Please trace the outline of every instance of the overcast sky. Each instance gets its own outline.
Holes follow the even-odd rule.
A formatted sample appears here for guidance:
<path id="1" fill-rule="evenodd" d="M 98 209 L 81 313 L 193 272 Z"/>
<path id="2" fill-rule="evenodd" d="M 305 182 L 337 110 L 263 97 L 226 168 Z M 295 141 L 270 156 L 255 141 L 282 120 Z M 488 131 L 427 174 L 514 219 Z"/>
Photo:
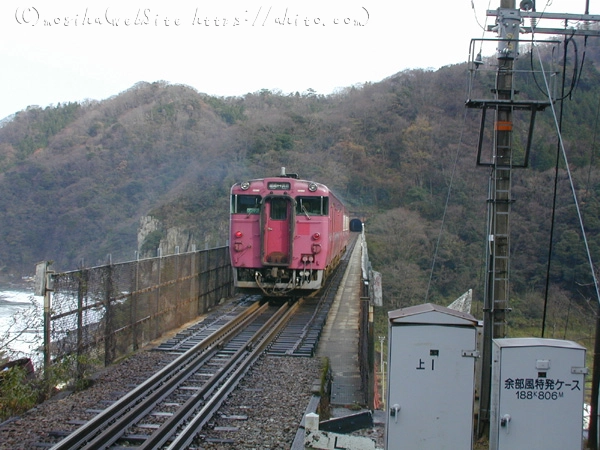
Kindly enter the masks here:
<path id="1" fill-rule="evenodd" d="M 321 94 L 329 94 L 340 88 L 370 81 L 376 82 L 403 70 L 416 68 L 433 69 L 468 60 L 470 38 L 494 38 L 494 33 L 484 33 L 482 27 L 495 21 L 484 13 L 498 7 L 501 0 L 398 0 L 295 0 L 267 3 L 254 0 L 217 1 L 97 0 L 90 2 L 71 0 L 39 1 L 2 0 L 0 6 L 0 119 L 32 105 L 46 106 L 70 101 L 101 100 L 118 94 L 140 81 L 164 81 L 192 86 L 199 91 L 218 96 L 234 96 L 266 89 L 287 93 L 312 89 Z M 585 10 L 585 0 L 537 0 L 537 11 L 582 14 Z M 590 0 L 590 14 L 600 13 L 600 0 Z"/>

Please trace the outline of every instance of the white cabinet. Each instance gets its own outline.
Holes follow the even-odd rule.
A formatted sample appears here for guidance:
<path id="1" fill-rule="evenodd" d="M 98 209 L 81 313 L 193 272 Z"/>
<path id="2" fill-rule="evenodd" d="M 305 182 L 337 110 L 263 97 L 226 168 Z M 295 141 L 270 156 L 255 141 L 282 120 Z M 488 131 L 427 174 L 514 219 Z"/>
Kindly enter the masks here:
<path id="1" fill-rule="evenodd" d="M 578 450 L 582 448 L 583 408 L 585 380 L 585 359 L 586 349 L 578 344 L 570 341 L 536 338 L 515 338 L 511 339 L 494 339 L 493 344 L 492 389 L 490 420 L 490 450 L 529 450 L 533 449 L 556 450 Z"/>
<path id="2" fill-rule="evenodd" d="M 389 333 L 388 364 L 389 370 L 387 403 L 386 450 L 401 449 L 446 449 L 451 450 L 472 448 L 473 422 L 473 408 L 477 331 L 477 320 L 471 315 L 432 304 L 431 303 L 389 312 Z"/>

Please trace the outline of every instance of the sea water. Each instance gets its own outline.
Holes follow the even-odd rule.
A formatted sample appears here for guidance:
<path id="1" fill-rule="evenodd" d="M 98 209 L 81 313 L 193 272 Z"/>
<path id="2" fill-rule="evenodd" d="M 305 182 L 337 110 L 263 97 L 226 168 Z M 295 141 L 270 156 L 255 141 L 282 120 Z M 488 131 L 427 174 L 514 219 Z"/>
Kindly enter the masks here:
<path id="1" fill-rule="evenodd" d="M 42 334 L 42 298 L 33 295 L 33 291 L 4 289 L 0 289 L 0 354 L 0 358 L 5 357 L 12 359 L 27 357 L 37 360 L 39 356 L 39 349 L 42 344 L 41 340 Z"/>

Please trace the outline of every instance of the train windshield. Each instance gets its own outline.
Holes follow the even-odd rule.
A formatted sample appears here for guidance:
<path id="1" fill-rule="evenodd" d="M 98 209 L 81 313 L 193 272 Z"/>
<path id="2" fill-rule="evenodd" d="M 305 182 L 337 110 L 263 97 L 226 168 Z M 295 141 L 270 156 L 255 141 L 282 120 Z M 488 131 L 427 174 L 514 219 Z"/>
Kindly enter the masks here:
<path id="1" fill-rule="evenodd" d="M 297 214 L 312 215 L 328 215 L 328 197 L 319 196 L 321 197 L 312 196 L 314 197 L 296 197 L 296 204 Z"/>
<path id="2" fill-rule="evenodd" d="M 271 203 L 270 214 L 270 218 L 273 220 L 287 220 L 287 213 L 288 201 L 283 198 L 273 198 L 270 203 Z"/>
<path id="3" fill-rule="evenodd" d="M 252 214 L 260 214 L 260 209 L 261 197 L 257 195 L 232 195 L 231 202 L 231 213 Z"/>

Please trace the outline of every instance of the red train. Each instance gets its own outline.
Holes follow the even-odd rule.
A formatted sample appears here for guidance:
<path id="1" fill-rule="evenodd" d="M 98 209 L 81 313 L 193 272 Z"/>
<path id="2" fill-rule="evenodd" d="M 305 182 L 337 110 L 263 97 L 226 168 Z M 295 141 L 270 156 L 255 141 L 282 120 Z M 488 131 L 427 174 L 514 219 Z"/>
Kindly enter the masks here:
<path id="1" fill-rule="evenodd" d="M 230 230 L 230 251 L 235 287 L 246 292 L 262 292 L 269 297 L 302 295 L 320 289 L 330 273 L 340 261 L 349 239 L 349 215 L 344 205 L 324 184 L 298 179 L 298 174 L 286 174 L 283 167 L 280 176 L 253 180 L 235 184 L 231 189 Z"/>

